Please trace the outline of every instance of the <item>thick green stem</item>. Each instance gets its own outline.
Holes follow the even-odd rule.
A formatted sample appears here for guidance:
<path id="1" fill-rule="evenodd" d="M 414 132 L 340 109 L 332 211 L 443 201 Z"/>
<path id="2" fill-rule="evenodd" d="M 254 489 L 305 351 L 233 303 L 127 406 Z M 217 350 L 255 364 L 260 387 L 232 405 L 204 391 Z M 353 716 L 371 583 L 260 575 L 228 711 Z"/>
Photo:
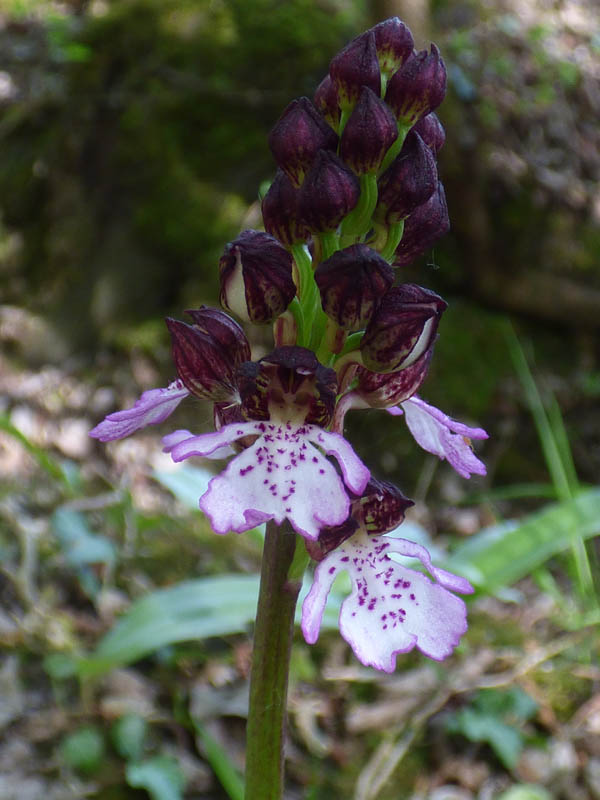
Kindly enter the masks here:
<path id="1" fill-rule="evenodd" d="M 302 582 L 300 570 L 295 568 L 290 578 L 290 568 L 299 560 L 294 558 L 296 547 L 296 536 L 287 524 L 280 527 L 270 520 L 267 525 L 262 564 L 261 577 L 254 636 L 247 734 L 245 788 L 245 800 L 281 800 L 283 793 L 284 767 L 284 746 L 288 676 L 296 605 Z"/>

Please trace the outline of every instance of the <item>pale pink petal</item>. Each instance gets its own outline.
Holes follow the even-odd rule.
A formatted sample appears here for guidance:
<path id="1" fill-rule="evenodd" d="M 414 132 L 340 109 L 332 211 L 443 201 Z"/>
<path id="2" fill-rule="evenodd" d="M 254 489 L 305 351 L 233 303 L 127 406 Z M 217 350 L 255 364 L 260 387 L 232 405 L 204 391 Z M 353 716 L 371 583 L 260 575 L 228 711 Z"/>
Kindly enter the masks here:
<path id="1" fill-rule="evenodd" d="M 392 541 L 393 545 L 391 551 L 402 556 L 419 559 L 423 565 L 436 579 L 445 589 L 463 594 L 471 594 L 475 591 L 468 580 L 433 565 L 430 555 L 426 548 L 419 544 L 406 539 L 401 538 L 389 537 L 386 541 Z"/>
<path id="2" fill-rule="evenodd" d="M 320 446 L 329 455 L 333 455 L 339 463 L 343 475 L 344 481 L 354 494 L 361 495 L 370 478 L 370 472 L 356 454 L 348 441 L 338 433 L 328 432 L 318 428 L 314 427 L 315 436 L 311 435 L 311 441 Z M 308 428 L 313 426 L 305 426 Z"/>
<path id="3" fill-rule="evenodd" d="M 90 431 L 89 435 L 104 442 L 125 438 L 140 429 L 149 425 L 161 423 L 176 409 L 179 404 L 189 393 L 180 380 L 176 380 L 167 387 L 148 390 L 143 393 L 132 408 L 112 413 Z"/>
<path id="4" fill-rule="evenodd" d="M 163 452 L 167 453 L 171 453 L 175 445 L 194 436 L 191 432 L 185 429 L 179 429 L 166 435 L 162 438 Z"/>
<path id="5" fill-rule="evenodd" d="M 163 446 L 163 452 L 171 454 L 175 447 L 185 441 L 197 438 L 189 430 L 178 430 L 164 436 L 162 440 Z M 228 444 L 226 444 L 203 456 L 206 458 L 218 460 L 228 458 L 237 452 Z"/>
<path id="6" fill-rule="evenodd" d="M 393 406 L 385 409 L 390 415 L 395 416 L 399 416 L 403 415 L 403 412 L 401 408 L 397 406 Z"/>
<path id="7" fill-rule="evenodd" d="M 306 642 L 313 643 L 317 640 L 328 593 L 334 580 L 341 571 L 348 571 L 352 581 L 352 592 L 342 603 L 339 622 L 342 635 L 362 663 L 387 672 L 395 670 L 396 654 L 409 651 L 415 646 L 426 655 L 436 660 L 442 660 L 449 655 L 467 629 L 465 603 L 448 590 L 467 592 L 473 589 L 467 581 L 443 570 L 432 568 L 440 583 L 434 583 L 424 575 L 390 560 L 387 555 L 393 552 L 420 558 L 428 569 L 431 564 L 427 551 L 411 542 L 373 535 L 360 531 L 327 555 L 316 567 L 313 584 L 303 604 L 301 625 Z"/>
<path id="8" fill-rule="evenodd" d="M 297 426 L 267 422 L 263 423 L 247 423 L 261 438 L 231 461 L 225 471 L 211 480 L 208 491 L 200 500 L 200 508 L 209 516 L 214 531 L 223 534 L 231 530 L 242 532 L 265 520 L 274 519 L 279 525 L 287 518 L 295 530 L 308 539 L 317 540 L 321 528 L 341 524 L 349 514 L 350 504 L 343 482 L 333 466 L 311 442 L 317 440 L 320 429 L 310 425 Z M 338 443 L 337 450 L 351 466 L 351 472 L 358 471 L 349 454 Z"/>
<path id="9" fill-rule="evenodd" d="M 184 438 L 175 436 L 181 432 L 175 432 L 173 440 L 166 436 L 163 440 L 165 452 L 170 452 L 173 461 L 179 462 L 193 456 L 198 456 L 206 458 L 221 458 L 235 452 L 230 445 L 242 437 L 258 433 L 257 428 L 258 423 L 252 422 L 245 422 L 241 423 L 234 423 L 224 426 L 217 431 L 198 435 L 193 435 L 188 432 L 188 436 Z M 225 456 L 219 454 L 224 452 Z"/>
<path id="10" fill-rule="evenodd" d="M 485 439 L 489 438 L 487 432 L 481 428 L 474 428 L 454 420 L 443 412 L 435 407 L 427 403 L 414 394 L 409 400 L 405 401 L 413 407 L 418 407 L 428 414 L 438 422 L 446 427 L 453 432 L 472 439 Z"/>
<path id="11" fill-rule="evenodd" d="M 462 477 L 469 478 L 471 474 L 486 475 L 486 467 L 474 454 L 468 439 L 485 439 L 489 436 L 482 428 L 472 428 L 453 420 L 438 409 L 414 396 L 401 404 L 405 414 L 405 420 L 414 438 L 421 447 L 442 459 L 446 459 Z"/>

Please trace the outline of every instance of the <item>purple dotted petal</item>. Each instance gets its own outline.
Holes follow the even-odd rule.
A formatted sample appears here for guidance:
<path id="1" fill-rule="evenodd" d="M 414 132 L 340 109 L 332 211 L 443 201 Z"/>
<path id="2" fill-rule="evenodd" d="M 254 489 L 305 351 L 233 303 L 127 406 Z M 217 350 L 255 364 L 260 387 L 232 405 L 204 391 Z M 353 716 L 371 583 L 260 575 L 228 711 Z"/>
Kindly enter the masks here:
<path id="1" fill-rule="evenodd" d="M 279 525 L 287 518 L 296 531 L 308 539 L 316 540 L 322 527 L 340 525 L 349 515 L 350 503 L 344 483 L 331 463 L 320 451 L 319 446 L 337 458 L 345 481 L 352 491 L 362 491 L 369 478 L 369 472 L 342 436 L 328 433 L 313 425 L 305 425 L 247 422 L 228 425 L 216 432 L 182 439 L 177 437 L 165 443 L 175 461 L 180 461 L 191 456 L 213 457 L 242 436 L 257 435 L 256 441 L 230 461 L 226 469 L 210 481 L 208 490 L 200 500 L 200 507 L 210 519 L 215 532 L 222 534 L 232 530 L 240 533 L 253 527 L 260 521 L 274 519 Z"/>
<path id="2" fill-rule="evenodd" d="M 340 570 L 346 570 L 352 579 L 352 592 L 342 603 L 339 622 L 341 634 L 363 664 L 388 672 L 395 670 L 396 655 L 410 650 L 415 646 L 426 655 L 436 660 L 442 660 L 450 655 L 467 628 L 465 603 L 444 587 L 465 593 L 473 590 L 466 580 L 445 571 L 434 568 L 426 550 L 410 542 L 369 535 L 363 531 L 359 531 L 330 553 L 316 567 L 313 584 L 303 604 L 301 625 L 306 641 L 312 644 L 317 640 L 327 597 L 334 579 Z M 435 584 L 426 576 L 390 560 L 387 555 L 394 552 L 419 558 L 440 582 Z"/>

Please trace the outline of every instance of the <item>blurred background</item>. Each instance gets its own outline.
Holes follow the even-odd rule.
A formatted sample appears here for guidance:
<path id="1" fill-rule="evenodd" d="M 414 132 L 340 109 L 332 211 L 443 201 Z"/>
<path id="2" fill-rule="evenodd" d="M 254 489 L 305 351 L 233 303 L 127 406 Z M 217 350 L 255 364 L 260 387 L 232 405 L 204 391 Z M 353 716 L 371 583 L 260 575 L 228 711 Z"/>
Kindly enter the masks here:
<path id="1" fill-rule="evenodd" d="M 105 448 L 88 438 L 87 431 L 105 415 L 174 377 L 164 316 L 218 300 L 217 264 L 224 245 L 245 227 L 260 227 L 257 189 L 275 174 L 266 135 L 291 98 L 313 94 L 332 57 L 350 38 L 388 16 L 398 15 L 411 27 L 418 48 L 436 41 L 448 66 L 449 90 L 439 113 L 448 137 L 439 159 L 453 229 L 399 277 L 434 289 L 449 301 L 431 371 L 420 394 L 456 418 L 486 427 L 491 439 L 476 450 L 488 466 L 488 477 L 463 481 L 444 463 L 416 449 L 402 421 L 372 410 L 348 416 L 349 437 L 375 474 L 397 483 L 417 504 L 400 533 L 428 544 L 439 562 L 470 578 L 478 590 L 470 606 L 471 630 L 455 656 L 440 666 L 411 653 L 390 677 L 361 669 L 335 631 L 335 596 L 329 628 L 313 649 L 297 639 L 290 702 L 289 798 L 355 797 L 359 800 L 597 800 L 600 796 L 600 684 L 597 586 L 600 515 L 600 8 L 595 0 L 72 0 L 0 0 L 0 800 L 103 798 L 239 798 L 251 623 L 260 557 L 260 533 L 216 538 L 195 507 L 208 475 L 200 465 L 176 470 L 160 452 L 159 436 L 175 427 L 208 430 L 211 409 L 185 403 L 167 425 Z M 255 349 L 269 344 L 268 330 Z"/>

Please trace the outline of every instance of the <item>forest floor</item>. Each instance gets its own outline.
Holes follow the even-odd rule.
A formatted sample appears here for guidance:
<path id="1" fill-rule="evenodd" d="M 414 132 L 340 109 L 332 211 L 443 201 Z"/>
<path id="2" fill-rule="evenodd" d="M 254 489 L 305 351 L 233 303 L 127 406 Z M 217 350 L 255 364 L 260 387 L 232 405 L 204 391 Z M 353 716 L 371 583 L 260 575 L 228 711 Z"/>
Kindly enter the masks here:
<path id="1" fill-rule="evenodd" d="M 32 329 L 32 341 L 44 333 L 24 311 L 4 309 L 0 326 L 0 590 L 0 800 L 65 800 L 149 797 L 159 800 L 240 797 L 253 607 L 244 591 L 253 591 L 260 562 L 260 535 L 216 537 L 189 497 L 203 470 L 179 472 L 161 452 L 158 428 L 106 447 L 88 438 L 88 430 L 107 413 L 136 399 L 138 388 L 162 385 L 157 368 L 143 355 L 103 357 L 92 372 L 87 364 L 67 359 L 62 366 L 35 366 L 13 348 L 16 330 Z M 568 555 L 551 553 L 514 582 L 491 593 L 479 590 L 469 606 L 470 629 L 454 656 L 440 665 L 414 653 L 399 658 L 396 672 L 388 676 L 360 666 L 336 630 L 327 630 L 313 648 L 296 636 L 291 675 L 287 780 L 289 800 L 340 797 L 362 800 L 600 800 L 600 672 L 597 610 L 578 597 Z M 456 510 L 455 525 L 448 525 L 449 509 L 432 497 L 432 515 L 443 512 L 446 529 L 463 531 L 439 540 L 445 550 L 476 536 L 486 523 L 486 503 Z M 184 593 L 213 585 L 212 609 L 226 608 L 229 619 L 192 620 L 207 636 L 193 641 L 186 627 L 196 599 Z M 130 629 L 130 640 L 117 623 L 151 595 L 158 605 Z M 120 630 L 119 648 L 103 646 L 106 664 L 93 657 L 110 630 Z M 160 633 L 163 614 L 182 630 Z M 158 589 L 182 585 L 181 595 L 153 595 Z M 197 405 L 194 415 L 208 425 L 209 410 Z M 423 517 L 418 509 L 407 524 L 421 529 Z M 224 576 L 233 580 L 227 590 L 218 581 Z M 516 503 L 510 519 L 520 516 Z"/>

